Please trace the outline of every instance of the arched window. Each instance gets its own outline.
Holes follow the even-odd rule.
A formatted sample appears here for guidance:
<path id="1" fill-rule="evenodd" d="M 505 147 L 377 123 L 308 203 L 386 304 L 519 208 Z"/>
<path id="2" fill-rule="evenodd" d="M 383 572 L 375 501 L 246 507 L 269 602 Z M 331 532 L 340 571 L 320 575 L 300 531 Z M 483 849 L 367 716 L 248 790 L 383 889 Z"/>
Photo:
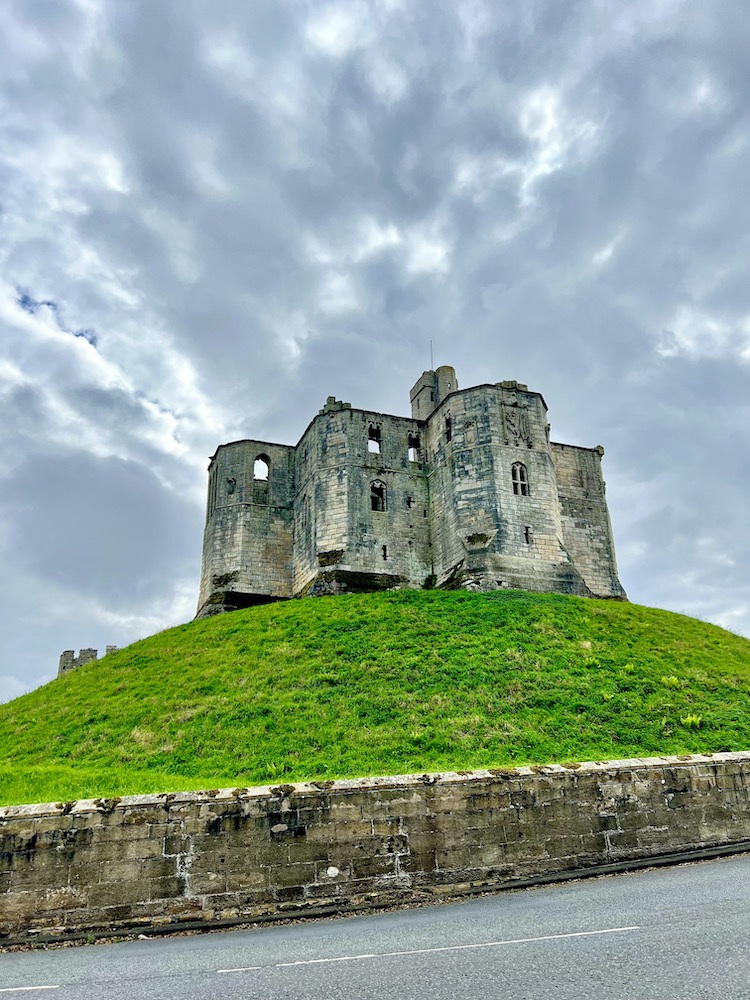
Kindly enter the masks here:
<path id="1" fill-rule="evenodd" d="M 514 463 L 512 467 L 512 475 L 513 493 L 516 495 L 529 496 L 529 488 L 527 471 L 525 465 L 521 463 Z"/>
<path id="2" fill-rule="evenodd" d="M 258 503 L 267 503 L 268 499 L 270 464 L 270 460 L 267 455 L 261 454 L 255 458 L 253 469 L 253 502 Z"/>
<path id="3" fill-rule="evenodd" d="M 379 426 L 370 424 L 368 431 L 368 450 L 370 453 L 379 454 L 381 450 L 381 431 Z"/>
<path id="4" fill-rule="evenodd" d="M 386 488 L 384 483 L 379 480 L 376 480 L 370 483 L 370 491 L 371 511 L 384 512 L 386 509 Z"/>

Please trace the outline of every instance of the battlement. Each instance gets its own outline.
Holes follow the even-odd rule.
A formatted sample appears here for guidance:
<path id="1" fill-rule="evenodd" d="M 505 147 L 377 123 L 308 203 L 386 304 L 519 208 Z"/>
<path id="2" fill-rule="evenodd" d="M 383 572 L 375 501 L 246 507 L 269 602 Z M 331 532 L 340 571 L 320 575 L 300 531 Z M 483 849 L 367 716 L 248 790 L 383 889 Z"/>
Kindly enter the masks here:
<path id="1" fill-rule="evenodd" d="M 318 415 L 322 415 L 327 413 L 340 411 L 346 409 L 351 409 L 351 403 L 337 400 L 334 396 L 328 396 L 323 408 L 318 411 Z"/>
<path id="2" fill-rule="evenodd" d="M 512 379 L 460 389 L 454 368 L 446 365 L 422 374 L 410 391 L 411 418 L 361 410 L 330 395 L 295 446 L 248 440 L 220 446 L 211 460 L 198 616 L 277 599 L 303 595 L 438 585 L 483 590 L 514 588 L 626 599 L 618 578 L 601 468 L 603 449 L 551 444 L 546 404 L 541 394 Z"/>
<path id="3" fill-rule="evenodd" d="M 67 650 L 61 653 L 59 660 L 58 671 L 58 677 L 63 675 L 80 666 L 98 659 L 98 650 L 93 648 L 82 648 L 76 658 L 74 650 Z M 105 656 L 118 651 L 118 647 L 114 645 L 107 645 Z"/>

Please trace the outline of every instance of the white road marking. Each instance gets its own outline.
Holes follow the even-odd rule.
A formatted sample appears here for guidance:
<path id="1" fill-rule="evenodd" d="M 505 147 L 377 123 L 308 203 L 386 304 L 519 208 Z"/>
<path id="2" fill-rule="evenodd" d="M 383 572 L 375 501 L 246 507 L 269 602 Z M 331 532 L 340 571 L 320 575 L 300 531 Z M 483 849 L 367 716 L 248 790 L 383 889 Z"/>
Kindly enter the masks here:
<path id="1" fill-rule="evenodd" d="M 279 963 L 269 966 L 256 966 L 217 970 L 217 974 L 226 974 L 260 970 L 264 968 L 284 968 L 288 967 L 363 960 L 377 958 L 398 957 L 504 946 L 518 944 L 575 938 L 640 930 L 640 925 L 629 926 L 542 936 L 449 946 L 380 953 L 367 953 L 329 958 L 322 958 Z"/>

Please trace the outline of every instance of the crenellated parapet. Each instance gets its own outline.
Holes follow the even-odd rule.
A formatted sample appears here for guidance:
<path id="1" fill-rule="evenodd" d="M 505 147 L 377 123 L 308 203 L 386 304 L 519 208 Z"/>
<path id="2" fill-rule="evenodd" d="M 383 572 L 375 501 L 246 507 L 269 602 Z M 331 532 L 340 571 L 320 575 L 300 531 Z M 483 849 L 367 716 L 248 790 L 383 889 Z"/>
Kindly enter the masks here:
<path id="1" fill-rule="evenodd" d="M 67 650 L 61 653 L 59 660 L 58 671 L 58 677 L 63 675 L 80 666 L 98 659 L 98 650 L 94 648 L 81 648 L 77 657 L 74 650 Z M 116 645 L 106 645 L 106 655 L 117 652 L 118 648 Z"/>

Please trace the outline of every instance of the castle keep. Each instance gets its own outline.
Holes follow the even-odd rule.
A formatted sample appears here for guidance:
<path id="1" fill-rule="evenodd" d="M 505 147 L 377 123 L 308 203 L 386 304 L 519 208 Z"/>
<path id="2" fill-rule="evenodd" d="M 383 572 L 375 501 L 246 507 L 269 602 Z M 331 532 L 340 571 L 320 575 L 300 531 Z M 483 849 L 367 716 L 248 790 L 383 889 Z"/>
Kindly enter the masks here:
<path id="1" fill-rule="evenodd" d="M 445 366 L 424 373 L 410 391 L 412 418 L 361 410 L 330 397 L 294 446 L 245 439 L 220 446 L 210 462 L 198 617 L 275 599 L 302 595 L 387 589 L 392 587 L 459 586 L 477 590 L 511 588 L 626 599 L 617 575 L 614 546 L 601 471 L 602 447 L 586 448 L 550 442 L 545 399 L 514 380 L 459 389 L 453 367 Z"/>

